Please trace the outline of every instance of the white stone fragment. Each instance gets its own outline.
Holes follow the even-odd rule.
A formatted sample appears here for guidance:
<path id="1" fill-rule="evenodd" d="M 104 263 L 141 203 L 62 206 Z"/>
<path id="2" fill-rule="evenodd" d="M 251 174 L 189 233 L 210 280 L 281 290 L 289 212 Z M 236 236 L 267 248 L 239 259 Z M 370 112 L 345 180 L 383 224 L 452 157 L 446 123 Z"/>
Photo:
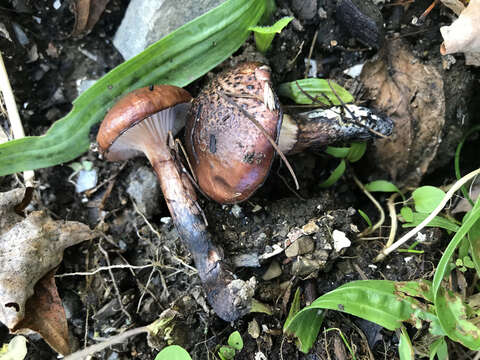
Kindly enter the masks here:
<path id="1" fill-rule="evenodd" d="M 332 233 L 333 240 L 334 244 L 334 248 L 338 253 L 341 249 L 345 248 L 350 247 L 351 243 L 351 242 L 346 236 L 344 232 L 338 230 L 334 230 Z"/>

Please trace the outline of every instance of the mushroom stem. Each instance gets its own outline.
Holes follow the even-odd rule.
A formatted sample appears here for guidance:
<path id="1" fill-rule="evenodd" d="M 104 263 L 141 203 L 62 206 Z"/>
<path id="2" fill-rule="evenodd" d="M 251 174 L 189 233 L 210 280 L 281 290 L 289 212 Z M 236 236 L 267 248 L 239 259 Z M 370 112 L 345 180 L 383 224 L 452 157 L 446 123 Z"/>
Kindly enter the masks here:
<path id="1" fill-rule="evenodd" d="M 340 107 L 316 110 L 294 115 L 284 115 L 282 126 L 279 139 L 279 148 L 287 155 L 292 155 L 303 151 L 309 148 L 317 148 L 337 142 L 360 140 L 366 140 L 378 137 L 388 137 L 391 133 L 393 129 L 393 124 L 390 118 L 374 114 L 370 109 L 356 106 L 357 105 L 345 105 L 349 107 L 347 112 L 343 111 Z"/>
<path id="2" fill-rule="evenodd" d="M 236 279 L 223 260 L 223 252 L 221 248 L 214 245 L 211 236 L 206 227 L 200 210 L 196 204 L 196 193 L 189 179 L 186 174 L 182 174 L 174 159 L 166 143 L 157 143 L 156 148 L 147 150 L 146 154 L 156 173 L 174 224 L 182 241 L 191 253 L 210 304 L 219 317 L 226 321 L 233 321 L 249 312 L 253 297 L 254 287 L 251 281 L 247 282 Z"/>

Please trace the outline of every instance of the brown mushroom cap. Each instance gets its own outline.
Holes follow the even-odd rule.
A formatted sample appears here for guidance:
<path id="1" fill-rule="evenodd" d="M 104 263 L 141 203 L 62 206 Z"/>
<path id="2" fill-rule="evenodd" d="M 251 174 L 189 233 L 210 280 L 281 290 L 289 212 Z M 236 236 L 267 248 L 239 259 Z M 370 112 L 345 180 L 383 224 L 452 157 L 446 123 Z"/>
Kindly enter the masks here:
<path id="1" fill-rule="evenodd" d="M 164 110 L 172 108 L 179 104 L 190 102 L 191 96 L 186 90 L 172 85 L 155 85 L 134 90 L 119 100 L 109 111 L 101 124 L 97 137 L 97 141 L 101 150 L 108 160 L 116 160 L 125 159 L 137 155 L 139 149 L 134 147 L 133 151 L 129 151 L 123 147 L 117 150 L 112 147 L 112 144 L 127 131 L 147 118 Z"/>
<path id="2" fill-rule="evenodd" d="M 274 149 L 267 138 L 245 113 L 246 111 L 257 120 L 272 139 L 276 140 L 278 136 L 282 117 L 278 101 L 271 88 L 269 67 L 258 63 L 244 63 L 237 67 L 220 74 L 195 98 L 188 115 L 185 134 L 187 151 L 200 187 L 212 199 L 221 203 L 235 203 L 245 200 L 259 187 L 263 184 L 269 172 L 274 156 Z"/>

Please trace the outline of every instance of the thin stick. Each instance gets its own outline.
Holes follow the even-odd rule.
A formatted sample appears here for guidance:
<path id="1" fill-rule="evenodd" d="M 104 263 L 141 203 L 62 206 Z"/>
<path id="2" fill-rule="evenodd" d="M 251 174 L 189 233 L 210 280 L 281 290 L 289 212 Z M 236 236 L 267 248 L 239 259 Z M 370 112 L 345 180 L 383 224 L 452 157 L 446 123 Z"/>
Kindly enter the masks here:
<path id="1" fill-rule="evenodd" d="M 317 30 L 314 35 L 312 41 L 309 51 L 306 67 L 304 75 L 304 78 L 307 78 L 310 69 L 311 63 L 311 59 L 315 45 L 318 35 L 318 30 Z"/>
<path id="2" fill-rule="evenodd" d="M 382 261 L 387 256 L 410 239 L 420 231 L 434 219 L 440 212 L 445 206 L 457 191 L 465 184 L 469 181 L 476 176 L 480 174 L 480 168 L 471 172 L 463 177 L 453 184 L 449 191 L 447 192 L 442 200 L 438 206 L 432 211 L 428 217 L 423 220 L 420 224 L 411 230 L 406 234 L 389 247 L 383 250 L 374 260 L 374 262 Z"/>
<path id="3" fill-rule="evenodd" d="M 299 190 L 299 184 L 296 176 L 293 169 L 283 153 L 275 142 L 267 132 L 263 126 L 247 111 L 240 106 L 235 102 L 229 98 L 226 94 L 219 90 L 219 95 L 230 104 L 234 106 L 240 110 L 250 121 L 252 121 L 263 134 L 271 144 L 272 146 L 277 152 L 285 164 L 292 176 L 296 186 L 296 190 Z"/>
<path id="4" fill-rule="evenodd" d="M 370 234 L 380 227 L 381 227 L 384 222 L 385 218 L 385 214 L 383 209 L 379 203 L 378 202 L 365 187 L 356 176 L 352 171 L 352 176 L 354 180 L 357 185 L 363 192 L 372 202 L 378 210 L 380 214 L 380 218 L 378 222 L 374 224 L 371 228 L 368 228 L 359 234 L 358 237 L 361 238 L 362 236 Z"/>
<path id="5" fill-rule="evenodd" d="M 8 77 L 1 52 L 0 53 L 0 91 L 2 92 L 8 114 L 8 117 L 13 135 L 14 139 L 19 139 L 25 137 L 25 135 L 21 120 L 18 111 L 16 103 L 10 83 Z M 34 187 L 34 173 L 31 169 L 23 172 L 25 187 Z"/>
<path id="6" fill-rule="evenodd" d="M 143 333 L 148 333 L 149 331 L 148 325 L 142 327 L 136 328 L 126 331 L 123 333 L 112 337 L 103 342 L 98 343 L 88 347 L 80 351 L 75 352 L 65 357 L 64 360 L 83 360 L 88 356 L 94 353 L 102 350 L 113 345 L 123 342 L 130 337 Z"/>
<path id="7" fill-rule="evenodd" d="M 387 206 L 389 211 L 389 215 L 391 220 L 391 224 L 389 237 L 387 242 L 385 246 L 385 248 L 387 248 L 393 244 L 395 238 L 398 225 L 398 223 L 395 208 L 395 200 L 398 196 L 400 194 L 396 193 L 393 193 L 389 198 L 387 202 Z"/>
<path id="8" fill-rule="evenodd" d="M 157 266 L 157 264 L 153 263 L 141 266 L 136 266 L 128 264 L 124 264 L 107 266 L 103 266 L 96 269 L 92 271 L 82 272 L 67 273 L 55 275 L 56 278 L 59 278 L 71 276 L 89 276 L 94 275 L 102 271 L 108 271 L 112 269 L 141 269 L 153 267 Z"/>

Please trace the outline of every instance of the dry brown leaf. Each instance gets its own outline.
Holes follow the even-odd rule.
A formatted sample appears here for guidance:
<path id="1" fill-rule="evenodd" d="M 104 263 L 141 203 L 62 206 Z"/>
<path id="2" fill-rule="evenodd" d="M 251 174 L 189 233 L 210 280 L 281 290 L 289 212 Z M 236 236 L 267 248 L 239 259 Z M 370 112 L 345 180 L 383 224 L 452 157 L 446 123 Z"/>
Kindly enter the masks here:
<path id="1" fill-rule="evenodd" d="M 107 4 L 108 4 L 109 0 L 76 0 L 74 7 L 75 19 L 75 23 L 72 35 L 76 36 L 84 34 L 88 34 L 93 28 L 100 18 L 105 9 Z"/>
<path id="2" fill-rule="evenodd" d="M 469 4 L 460 14 L 457 20 L 456 20 L 449 26 L 440 27 L 440 31 L 444 40 L 440 48 L 440 51 L 442 55 L 450 54 L 459 52 L 470 53 L 474 53 L 473 57 L 478 57 L 478 53 L 480 53 L 480 26 L 478 25 L 480 22 L 480 0 L 470 0 Z"/>
<path id="3" fill-rule="evenodd" d="M 60 298 L 57 289 L 54 278 L 56 269 L 49 272 L 41 279 L 37 283 L 34 288 L 34 295 L 27 300 L 24 319 L 18 323 L 12 331 L 16 333 L 24 333 L 26 329 L 32 330 L 40 334 L 42 337 L 54 350 L 63 355 L 70 353 L 68 333 L 68 327 L 65 312 Z"/>
<path id="4" fill-rule="evenodd" d="M 361 76 L 375 107 L 384 112 L 391 117 L 395 125 L 392 139 L 381 139 L 376 142 L 375 155 L 380 167 L 385 169 L 398 186 L 412 185 L 416 186 L 426 172 L 438 149 L 445 119 L 445 103 L 442 76 L 434 66 L 424 64 L 412 54 L 407 45 L 400 38 L 387 43 L 377 58 L 365 64 Z"/>
<path id="5" fill-rule="evenodd" d="M 59 265 L 62 260 L 64 249 L 78 243 L 95 237 L 96 233 L 90 230 L 88 226 L 79 222 L 67 221 L 54 221 L 43 211 L 36 211 L 23 218 L 14 212 L 14 206 L 21 202 L 24 195 L 24 189 L 18 189 L 5 193 L 0 193 L 0 322 L 4 323 L 10 330 L 20 331 L 23 323 L 31 324 L 35 323 L 31 310 L 26 312 L 27 302 L 34 294 L 34 288 L 40 279 Z M 54 293 L 56 289 L 47 288 L 48 292 L 40 299 L 32 299 L 35 305 L 37 316 L 51 319 L 53 314 L 49 313 L 57 308 Z M 64 351 L 66 347 L 53 337 L 52 333 L 62 333 L 62 322 L 52 321 L 46 322 L 45 326 L 59 326 L 55 330 L 43 328 L 40 334 L 53 344 L 55 349 Z M 34 302 L 42 302 L 45 296 L 50 300 L 41 306 Z M 33 330 L 38 331 L 39 325 L 33 325 Z M 51 310 L 48 312 L 37 314 L 47 308 Z M 56 315 L 65 317 L 63 310 Z"/>

